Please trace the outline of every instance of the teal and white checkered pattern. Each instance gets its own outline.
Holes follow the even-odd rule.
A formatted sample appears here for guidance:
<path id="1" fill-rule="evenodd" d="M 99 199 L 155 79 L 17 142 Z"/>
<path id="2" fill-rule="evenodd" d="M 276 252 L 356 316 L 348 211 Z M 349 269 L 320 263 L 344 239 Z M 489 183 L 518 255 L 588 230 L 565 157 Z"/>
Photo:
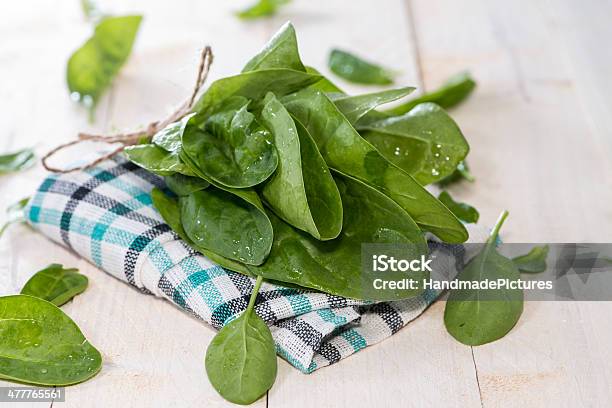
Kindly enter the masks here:
<path id="1" fill-rule="evenodd" d="M 120 158 L 115 158 L 87 171 L 62 175 L 52 174 L 43 182 L 25 210 L 30 224 L 51 239 L 69 248 L 101 269 L 147 293 L 165 298 L 218 329 L 246 309 L 255 279 L 223 269 L 188 246 L 166 225 L 151 203 L 150 191 L 155 186 L 164 188 L 162 179 Z M 404 301 L 370 304 L 327 294 L 283 287 L 264 283 L 257 298 L 255 311 L 270 325 L 279 355 L 306 374 L 333 363 L 392 335 L 420 314 L 437 297 L 437 293 L 426 293 L 422 296 Z M 438 252 L 448 259 L 460 256 L 461 250 L 431 242 Z"/>

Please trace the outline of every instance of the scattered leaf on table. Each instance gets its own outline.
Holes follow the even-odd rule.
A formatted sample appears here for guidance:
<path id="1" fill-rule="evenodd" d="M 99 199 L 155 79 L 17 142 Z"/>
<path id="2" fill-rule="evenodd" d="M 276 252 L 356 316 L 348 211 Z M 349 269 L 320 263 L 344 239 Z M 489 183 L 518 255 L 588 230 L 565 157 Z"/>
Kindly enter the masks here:
<path id="1" fill-rule="evenodd" d="M 88 342 L 76 324 L 60 309 L 51 303 L 41 299 L 25 295 L 0 297 L 0 359 L 0 379 L 47 386 L 65 386 L 85 381 L 97 374 L 101 368 L 102 360 L 101 353 Z"/>
<path id="2" fill-rule="evenodd" d="M 544 272 L 547 267 L 546 260 L 548 255 L 549 249 L 549 245 L 545 245 L 541 246 L 536 246 L 531 249 L 530 252 L 524 255 L 513 258 L 512 260 L 520 272 L 529 273 L 537 273 Z"/>
<path id="3" fill-rule="evenodd" d="M 338 49 L 335 49 L 330 52 L 328 63 L 329 69 L 337 75 L 351 82 L 363 84 L 389 85 L 393 83 L 396 73 L 373 63 L 366 61 L 355 55 Z"/>
<path id="4" fill-rule="evenodd" d="M 34 274 L 23 287 L 21 294 L 37 297 L 50 302 L 57 306 L 61 306 L 86 289 L 88 285 L 88 278 L 84 275 L 80 274 L 76 268 L 65 268 L 60 264 L 52 264 Z"/>
<path id="5" fill-rule="evenodd" d="M 438 199 L 457 216 L 457 218 L 468 223 L 477 223 L 479 217 L 479 213 L 477 209 L 465 203 L 455 201 L 450 194 L 446 191 L 442 191 L 439 196 Z"/>
<path id="6" fill-rule="evenodd" d="M 283 5 L 289 3 L 290 0 L 257 0 L 257 2 L 246 9 L 242 11 L 236 13 L 236 15 L 242 19 L 246 20 L 259 18 L 263 17 L 267 17 L 276 14 L 277 10 Z"/>
<path id="7" fill-rule="evenodd" d="M 11 205 L 6 209 L 7 219 L 0 229 L 0 239 L 4 233 L 9 226 L 13 224 L 21 222 L 25 222 L 24 210 L 28 203 L 31 197 L 26 197 Z"/>
<path id="8" fill-rule="evenodd" d="M 275 345 L 271 332 L 267 325 L 253 310 L 255 302 L 262 280 L 258 277 L 247 308 L 239 317 L 224 326 L 215 336 L 209 345 L 206 353 L 205 364 L 206 370 L 209 380 L 215 389 L 222 397 L 231 402 L 244 405 L 253 403 L 261 397 L 271 388 L 275 381 L 277 373 L 277 361 Z"/>
<path id="9" fill-rule="evenodd" d="M 460 342 L 467 345 L 480 345 L 494 341 L 504 336 L 515 326 L 523 311 L 523 290 L 507 288 L 494 289 L 478 288 L 451 289 L 445 308 L 444 320 L 446 328 L 451 335 Z M 485 280 L 494 281 L 501 279 L 515 281 L 520 278 L 520 273 L 513 261 L 499 254 L 495 246 L 499 231 L 508 213 L 504 211 L 481 252 L 468 262 L 457 278 L 459 282 L 477 282 L 481 283 Z"/>
<path id="10" fill-rule="evenodd" d="M 35 155 L 32 149 L 28 148 L 11 153 L 0 155 L 0 175 L 8 173 L 20 171 L 26 169 L 30 167 L 34 164 L 36 160 Z"/>
<path id="11" fill-rule="evenodd" d="M 93 117 L 93 113 L 101 95 L 110 84 L 131 53 L 132 47 L 142 19 L 142 16 L 132 16 L 105 17 L 97 24 L 93 36 L 82 46 L 72 54 L 67 65 L 67 82 L 69 90 L 73 99 L 80 102 L 89 109 L 90 117 Z"/>

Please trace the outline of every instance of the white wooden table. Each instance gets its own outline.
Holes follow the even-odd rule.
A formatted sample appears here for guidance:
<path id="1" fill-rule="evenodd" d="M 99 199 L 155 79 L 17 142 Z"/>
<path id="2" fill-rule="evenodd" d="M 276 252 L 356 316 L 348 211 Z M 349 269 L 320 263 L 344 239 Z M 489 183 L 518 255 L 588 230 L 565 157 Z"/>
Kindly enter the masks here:
<path id="1" fill-rule="evenodd" d="M 90 27 L 83 17 L 77 0 L 23 0 L 0 3 L 0 152 L 35 145 L 39 154 L 85 130 L 104 131 L 137 127 L 164 116 L 190 91 L 199 49 L 206 43 L 212 45 L 216 56 L 211 79 L 236 73 L 282 23 L 291 18 L 298 32 L 303 59 L 326 73 L 326 56 L 332 46 L 344 47 L 403 72 L 399 82 L 430 90 L 450 75 L 468 68 L 480 83 L 474 97 L 453 112 L 472 146 L 469 162 L 478 182 L 453 187 L 452 193 L 480 208 L 482 222 L 491 224 L 502 208 L 511 211 L 503 239 L 516 242 L 609 242 L 612 237 L 612 56 L 612 2 L 604 0 L 466 0 L 295 0 L 274 18 L 245 23 L 231 14 L 249 1 L 99 1 L 104 10 L 117 14 L 130 11 L 146 16 L 131 59 L 100 104 L 95 125 L 87 124 L 86 114 L 70 102 L 65 83 L 65 64 L 70 54 L 89 35 Z M 310 375 L 303 375 L 280 359 L 278 379 L 270 393 L 253 406 L 288 407 L 453 406 L 459 407 L 612 406 L 612 305 L 608 303 L 565 303 L 529 303 L 518 325 L 508 336 L 493 344 L 472 348 L 459 344 L 446 333 L 442 320 L 443 304 L 438 303 L 395 336 L 348 359 Z M 102 372 L 88 382 L 67 389 L 66 402 L 52 405 L 69 407 L 196 406 L 229 406 L 211 387 L 204 372 L 204 352 L 215 331 L 166 302 L 139 293 L 22 226 L 16 226 L 0 242 L 0 290 L 15 294 L 31 273 L 54 261 L 78 267 L 90 278 L 90 289 L 64 308 L 105 356 Z M 0 178 L 0 209 L 31 193 L 45 174 L 39 166 L 24 173 Z M 351 93 L 364 90 L 341 83 Z"/>

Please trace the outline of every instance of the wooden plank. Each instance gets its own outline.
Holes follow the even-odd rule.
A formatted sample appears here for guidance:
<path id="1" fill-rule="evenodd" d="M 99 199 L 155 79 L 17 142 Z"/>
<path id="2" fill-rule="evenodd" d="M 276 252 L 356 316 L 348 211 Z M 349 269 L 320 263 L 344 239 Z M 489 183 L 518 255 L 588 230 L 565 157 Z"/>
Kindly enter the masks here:
<path id="1" fill-rule="evenodd" d="M 492 222 L 500 209 L 509 208 L 511 216 L 504 230 L 504 239 L 516 242 L 553 242 L 610 241 L 612 221 L 608 204 L 612 198 L 610 189 L 611 175 L 606 155 L 607 148 L 595 134 L 580 104 L 575 85 L 582 76 L 569 69 L 559 46 L 564 43 L 538 2 L 469 1 L 465 2 L 415 0 L 414 5 L 425 83 L 435 83 L 453 72 L 467 68 L 471 70 L 480 83 L 477 92 L 469 102 L 456 111 L 456 116 L 472 146 L 470 162 L 478 180 L 474 185 L 462 185 L 453 189 L 454 194 L 480 208 L 483 222 Z M 600 356 L 609 354 L 602 344 L 610 344 L 610 332 L 600 326 L 607 324 L 604 317 L 610 310 L 610 304 L 550 303 L 535 303 L 526 304 L 524 315 L 515 329 L 501 341 L 473 349 L 484 406 L 575 406 L 602 405 L 612 397 L 609 387 L 610 370 Z M 566 23 L 584 28 L 588 19 Z M 572 10 L 582 7 L 573 2 Z"/>

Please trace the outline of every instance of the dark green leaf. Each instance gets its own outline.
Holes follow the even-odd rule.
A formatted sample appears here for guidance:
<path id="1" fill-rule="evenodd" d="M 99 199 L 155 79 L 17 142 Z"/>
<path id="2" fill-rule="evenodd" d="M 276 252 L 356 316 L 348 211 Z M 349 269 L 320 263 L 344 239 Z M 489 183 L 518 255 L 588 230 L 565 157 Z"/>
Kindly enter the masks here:
<path id="1" fill-rule="evenodd" d="M 249 61 L 241 72 L 246 72 L 269 69 L 284 68 L 303 72 L 307 72 L 301 60 L 298 49 L 296 34 L 293 25 L 287 21 L 280 29 L 269 41 L 260 52 Z"/>
<path id="2" fill-rule="evenodd" d="M 330 52 L 328 63 L 329 69 L 337 75 L 351 82 L 362 84 L 367 84 L 388 85 L 393 83 L 396 73 L 380 66 L 366 61 L 357 56 L 347 52 L 335 49 Z"/>
<path id="3" fill-rule="evenodd" d="M 268 94 L 262 112 L 262 120 L 272 133 L 279 157 L 279 166 L 272 178 L 266 183 L 262 191 L 264 199 L 277 215 L 293 226 L 307 232 L 319 240 L 325 240 L 337 237 L 342 227 L 342 204 L 337 187 L 324 160 L 307 131 L 301 124 L 295 123 L 284 107 L 272 94 Z"/>
<path id="4" fill-rule="evenodd" d="M 425 103 L 417 106 L 409 112 L 401 116 L 384 119 L 359 128 L 364 138 L 374 145 L 381 154 L 390 161 L 411 175 L 422 185 L 426 185 L 444 178 L 452 174 L 460 162 L 465 158 L 469 151 L 469 146 L 459 128 L 450 116 L 436 104 L 430 103 Z"/>
<path id="5" fill-rule="evenodd" d="M 479 217 L 479 213 L 476 208 L 464 203 L 455 201 L 448 192 L 442 191 L 438 198 L 445 206 L 451 210 L 456 217 L 468 223 L 477 223 Z"/>
<path id="6" fill-rule="evenodd" d="M 476 83 L 468 72 L 464 72 L 455 75 L 447 80 L 442 86 L 433 92 L 425 94 L 408 102 L 391 109 L 386 112 L 394 116 L 403 114 L 411 110 L 420 103 L 429 102 L 435 103 L 445 109 L 447 109 L 457 105 L 467 98 L 472 92 L 476 86 Z"/>
<path id="7" fill-rule="evenodd" d="M 459 163 L 454 171 L 448 176 L 438 181 L 437 184 L 442 187 L 449 186 L 447 185 L 453 184 L 460 181 L 464 179 L 470 182 L 475 182 L 475 177 L 470 173 L 469 168 L 467 163 L 464 159 L 463 161 Z"/>
<path id="8" fill-rule="evenodd" d="M 103 92 L 109 85 L 129 56 L 142 19 L 141 16 L 104 17 L 96 27 L 94 34 L 83 46 L 73 53 L 68 62 L 67 69 L 67 83 L 73 99 L 82 102 L 92 112 Z"/>
<path id="9" fill-rule="evenodd" d="M 76 324 L 60 309 L 49 302 L 38 298 L 24 295 L 0 297 L 0 359 L 0 378 L 7 380 L 47 386 L 62 386 L 80 383 L 96 375 L 101 368 L 102 360 L 100 353 L 85 338 Z"/>
<path id="10" fill-rule="evenodd" d="M 357 178 L 376 188 L 397 202 L 420 226 L 433 233 L 443 240 L 450 243 L 464 242 L 468 236 L 466 229 L 460 221 L 441 203 L 408 174 L 384 158 L 372 145 L 362 138 L 335 106 L 322 92 L 310 89 L 305 89 L 282 99 L 283 104 L 306 128 L 315 141 L 322 155 L 330 167 Z"/>
<path id="11" fill-rule="evenodd" d="M 547 267 L 546 260 L 548 255 L 549 249 L 549 245 L 545 245 L 541 246 L 536 246 L 531 249 L 530 252 L 524 255 L 513 258 L 512 260 L 520 272 L 529 273 L 537 273 L 544 272 Z"/>
<path id="12" fill-rule="evenodd" d="M 333 93 L 328 95 L 338 108 L 354 126 L 359 120 L 378 106 L 391 102 L 404 97 L 412 92 L 416 88 L 412 87 L 405 87 L 403 88 L 389 90 L 354 96 Z"/>
<path id="13" fill-rule="evenodd" d="M 270 256 L 264 264 L 259 266 L 247 266 L 251 272 L 265 278 L 298 285 L 322 291 L 326 293 L 358 299 L 377 300 L 397 300 L 418 295 L 422 290 L 375 290 L 372 285 L 373 279 L 383 277 L 380 272 L 374 272 L 362 267 L 361 248 L 362 243 L 412 244 L 412 256 L 416 257 L 427 253 L 427 246 L 422 232 L 408 214 L 392 200 L 376 190 L 357 180 L 347 176 L 340 175 L 335 178 L 341 194 L 344 207 L 343 229 L 339 237 L 330 241 L 319 241 L 306 234 L 294 229 L 272 214 L 268 214 L 273 224 L 275 237 Z M 394 280 L 393 272 L 382 272 L 385 279 Z"/>
<path id="14" fill-rule="evenodd" d="M 0 175 L 8 173 L 20 171 L 26 169 L 30 167 L 34 164 L 36 160 L 35 155 L 32 149 L 28 148 L 29 149 L 24 149 L 11 153 L 0 155 Z"/>
<path id="15" fill-rule="evenodd" d="M 11 205 L 6 209 L 7 219 L 0 229 L 0 239 L 4 233 L 9 226 L 13 224 L 21 222 L 25 222 L 24 210 L 28 203 L 31 197 L 26 197 Z"/>
<path id="16" fill-rule="evenodd" d="M 471 288 L 451 290 L 445 309 L 444 322 L 449 333 L 460 342 L 467 345 L 480 345 L 494 341 L 506 335 L 515 325 L 519 319 L 523 309 L 523 293 L 521 289 L 511 289 L 506 287 L 494 289 L 477 289 Z M 520 279 L 520 273 L 513 261 L 498 253 L 495 246 L 499 231 L 508 213 L 504 212 L 497 223 L 483 250 L 472 259 L 468 263 L 457 279 L 461 282 L 482 282 L 486 279 L 490 281 L 495 281 L 499 279 L 514 281 Z"/>
<path id="17" fill-rule="evenodd" d="M 206 181 L 198 177 L 191 177 L 177 173 L 175 174 L 164 177 L 167 187 L 174 193 L 179 196 L 185 196 L 197 191 L 199 191 L 207 188 L 210 184 Z"/>
<path id="18" fill-rule="evenodd" d="M 40 298 L 50 302 L 57 306 L 61 306 L 86 289 L 88 285 L 88 278 L 84 275 L 80 274 L 76 268 L 65 269 L 62 264 L 52 264 L 47 267 L 39 271 L 31 277 L 22 289 L 21 294 L 28 295 Z"/>
<path id="19" fill-rule="evenodd" d="M 208 347 L 205 360 L 205 365 L 208 377 L 212 385 L 222 397 L 231 402 L 244 405 L 253 403 L 266 393 L 275 382 L 277 371 L 277 365 L 275 344 L 269 328 L 266 324 L 253 310 L 255 301 L 262 279 L 258 278 L 247 309 L 237 318 L 224 326 L 214 338 Z"/>
<path id="20" fill-rule="evenodd" d="M 278 8 L 287 3 L 291 0 L 257 0 L 257 2 L 248 8 L 235 14 L 239 17 L 247 20 L 271 16 L 277 13 Z"/>

